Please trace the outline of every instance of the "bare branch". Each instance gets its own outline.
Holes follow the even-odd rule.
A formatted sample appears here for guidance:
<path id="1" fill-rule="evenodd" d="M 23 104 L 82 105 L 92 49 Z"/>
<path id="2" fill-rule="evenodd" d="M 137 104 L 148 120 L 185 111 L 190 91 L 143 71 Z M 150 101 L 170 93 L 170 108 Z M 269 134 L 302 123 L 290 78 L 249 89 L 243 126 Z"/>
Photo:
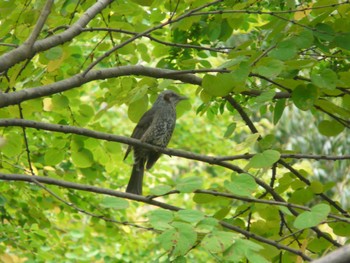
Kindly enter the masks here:
<path id="1" fill-rule="evenodd" d="M 202 161 L 211 164 L 222 166 L 238 173 L 247 173 L 255 180 L 257 184 L 264 188 L 267 192 L 271 194 L 276 201 L 286 202 L 272 187 L 271 187 L 262 180 L 248 173 L 239 167 L 230 163 L 219 161 L 212 157 L 197 154 L 190 152 L 159 147 L 143 143 L 138 140 L 131 138 L 109 134 L 72 126 L 51 124 L 19 119 L 2 119 L 0 122 L 0 126 L 9 126 L 30 127 L 38 129 L 42 129 L 59 132 L 76 134 L 109 141 L 115 141 L 135 146 L 139 146 L 173 156 L 178 156 L 190 159 Z M 322 232 L 316 227 L 312 227 L 311 229 L 320 236 L 321 236 L 336 246 L 340 246 L 340 244 L 327 235 Z M 330 205 L 331 203 L 335 208 L 339 209 L 345 217 L 348 214 L 331 200 Z M 287 207 L 296 217 L 299 213 L 290 207 Z M 290 167 L 286 164 L 283 164 L 288 168 Z M 328 198 L 324 200 L 328 201 L 331 199 Z M 325 196 L 323 193 L 319 196 Z M 302 176 L 298 174 L 297 176 Z"/>
<path id="2" fill-rule="evenodd" d="M 316 263 L 346 263 L 350 262 L 350 245 L 346 245 L 330 253 L 325 256 L 311 262 Z"/>
<path id="3" fill-rule="evenodd" d="M 233 164 L 227 162 L 219 161 L 214 157 L 203 155 L 197 154 L 190 152 L 185 151 L 159 147 L 149 144 L 143 143 L 138 140 L 132 138 L 110 134 L 72 126 L 52 124 L 33 121 L 18 119 L 0 119 L 0 127 L 7 127 L 11 126 L 26 127 L 64 133 L 69 133 L 81 135 L 93 138 L 122 143 L 134 146 L 139 146 L 169 155 L 170 156 L 177 156 L 185 158 L 204 162 L 224 167 L 238 173 L 248 173 L 239 167 Z M 257 183 L 273 196 L 275 200 L 285 202 L 285 200 L 279 195 L 267 184 L 262 180 L 258 178 L 251 175 Z"/>
<path id="4" fill-rule="evenodd" d="M 85 27 L 90 21 L 110 3 L 113 1 L 111 0 L 99 0 L 83 14 L 81 18 L 68 29 L 60 34 L 49 37 L 45 39 L 36 41 L 33 46 L 32 49 L 28 50 L 25 45 L 22 45 L 17 48 L 6 53 L 0 56 L 0 73 L 8 69 L 14 65 L 31 57 L 38 52 L 47 50 L 53 47 L 66 42 L 72 39 L 81 33 L 81 29 Z"/>
<path id="5" fill-rule="evenodd" d="M 235 195 L 230 193 L 219 192 L 212 190 L 205 190 L 199 189 L 194 191 L 194 193 L 203 194 L 207 194 L 209 195 L 225 197 L 230 199 L 239 200 L 244 202 L 253 203 L 268 204 L 268 205 L 289 207 L 299 209 L 306 211 L 310 211 L 311 209 L 309 207 L 291 203 L 272 200 L 254 198 L 242 196 Z M 350 223 L 350 219 L 346 218 L 333 214 L 329 214 L 328 217 L 340 221 L 348 223 Z M 155 198 L 181 193 L 177 190 L 173 190 L 165 194 L 159 195 L 153 195 L 149 197 L 153 199 Z"/>
<path id="6" fill-rule="evenodd" d="M 0 108 L 5 106 L 17 104 L 24 101 L 54 94 L 72 89 L 90 81 L 95 80 L 111 78 L 123 76 L 138 75 L 147 76 L 157 78 L 162 78 L 164 77 L 170 79 L 179 80 L 185 83 L 189 83 L 199 85 L 201 84 L 202 79 L 194 75 L 189 74 L 185 74 L 174 76 L 167 76 L 167 73 L 174 71 L 172 70 L 168 70 L 148 67 L 140 66 L 124 66 L 122 67 L 117 67 L 108 69 L 94 70 L 83 76 L 83 74 L 78 74 L 70 78 L 47 85 L 34 88 L 25 89 L 17 92 L 7 93 L 0 93 Z"/>
<path id="7" fill-rule="evenodd" d="M 194 15 L 217 14 L 223 14 L 225 13 L 230 14 L 234 13 L 243 14 L 264 14 L 268 15 L 279 14 L 289 14 L 293 13 L 309 11 L 334 7 L 342 5 L 349 4 L 350 2 L 349 0 L 335 4 L 332 4 L 319 6 L 313 7 L 315 6 L 297 9 L 293 9 L 281 11 L 276 11 L 278 10 L 272 11 L 251 10 L 219 10 L 204 12 L 198 12 Z"/>
<path id="8" fill-rule="evenodd" d="M 47 1 L 42 11 L 36 24 L 34 29 L 29 37 L 24 43 L 24 44 L 22 45 L 27 46 L 27 48 L 31 50 L 41 31 L 50 13 L 51 7 L 54 1 L 52 0 L 47 0 Z"/>
<path id="9" fill-rule="evenodd" d="M 348 160 L 350 159 L 350 155 L 343 155 L 337 156 L 327 155 L 323 155 L 303 154 L 281 154 L 281 158 L 284 159 L 302 159 L 321 160 L 333 161 L 342 160 Z M 247 160 L 252 158 L 256 154 L 240 154 L 242 155 L 225 156 L 217 157 L 216 156 L 217 160 L 224 161 L 228 161 L 245 159 Z"/>
<path id="10" fill-rule="evenodd" d="M 116 67 L 108 69 L 92 70 L 85 75 L 81 74 L 77 74 L 70 78 L 50 84 L 9 93 L 0 93 L 0 108 L 11 105 L 14 105 L 27 100 L 43 97 L 66 91 L 80 86 L 91 81 L 125 76 L 146 76 L 156 78 L 160 78 L 178 80 L 184 83 L 199 85 L 202 83 L 202 78 L 190 73 L 197 73 L 214 72 L 223 71 L 220 69 L 205 69 L 188 71 L 188 70 L 181 71 L 155 68 L 138 65 L 135 66 L 126 66 Z M 241 93 L 250 96 L 258 96 L 263 92 L 256 90 L 248 90 Z M 285 98 L 289 98 L 291 95 L 287 92 L 277 92 L 274 98 L 278 99 Z"/>
<path id="11" fill-rule="evenodd" d="M 89 65 L 87 69 L 83 72 L 83 76 L 84 76 L 94 67 L 100 62 L 107 57 L 117 50 L 121 48 L 139 38 L 147 35 L 152 32 L 162 28 L 166 26 L 182 20 L 183 19 L 190 16 L 194 13 L 205 8 L 216 4 L 223 1 L 224 0 L 215 0 L 215 1 L 208 3 L 196 8 L 191 10 L 175 19 L 170 20 L 170 19 L 156 26 L 155 26 L 135 35 L 127 40 L 114 47 L 98 58 L 92 63 Z"/>
<path id="12" fill-rule="evenodd" d="M 167 46 L 171 46 L 180 48 L 184 48 L 200 50 L 206 50 L 221 53 L 227 53 L 229 52 L 224 49 L 230 49 L 230 47 L 222 47 L 218 48 L 201 46 L 189 44 L 177 43 L 170 42 L 164 41 L 150 35 L 151 34 L 147 34 L 142 37 L 145 37 L 153 41 Z M 138 34 L 137 32 L 130 31 L 122 29 L 106 28 L 90 27 L 82 30 L 82 31 L 87 32 L 101 31 L 122 33 L 130 35 L 134 35 L 134 36 Z M 69 26 L 64 27 L 69 29 Z"/>
<path id="13" fill-rule="evenodd" d="M 51 178 L 49 177 L 36 176 L 32 176 L 17 174 L 8 174 L 0 173 L 0 180 L 16 181 L 20 181 L 33 182 L 33 178 L 37 181 L 41 183 L 55 185 L 67 188 L 90 192 L 95 193 L 123 198 L 140 202 L 148 204 L 169 210 L 174 211 L 178 211 L 182 210 L 182 208 L 174 206 L 161 202 L 152 199 L 147 197 L 108 189 L 94 186 L 79 184 Z M 311 261 L 311 259 L 300 251 L 289 247 L 272 240 L 263 237 L 255 234 L 223 221 L 218 221 L 222 226 L 226 228 L 234 231 L 243 235 L 248 238 L 251 238 L 264 243 L 268 244 L 277 248 L 282 249 L 297 255 L 303 258 L 304 260 Z"/>

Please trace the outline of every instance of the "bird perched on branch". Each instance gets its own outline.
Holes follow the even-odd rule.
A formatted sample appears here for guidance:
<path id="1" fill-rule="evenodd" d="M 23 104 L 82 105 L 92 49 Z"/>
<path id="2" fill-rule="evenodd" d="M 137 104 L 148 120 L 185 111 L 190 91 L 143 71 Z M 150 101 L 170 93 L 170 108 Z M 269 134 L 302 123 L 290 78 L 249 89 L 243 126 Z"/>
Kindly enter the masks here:
<path id="1" fill-rule="evenodd" d="M 142 142 L 162 147 L 167 147 L 173 133 L 176 121 L 176 107 L 177 103 L 188 98 L 180 95 L 171 90 L 167 90 L 160 93 L 152 108 L 145 112 L 136 126 L 130 138 L 138 139 Z M 146 169 L 150 169 L 160 157 L 161 153 L 137 146 L 133 147 L 129 145 L 124 158 L 125 161 L 132 148 L 134 152 L 134 163 L 130 179 L 127 187 L 126 192 L 142 195 L 142 184 L 145 166 L 146 166 Z"/>

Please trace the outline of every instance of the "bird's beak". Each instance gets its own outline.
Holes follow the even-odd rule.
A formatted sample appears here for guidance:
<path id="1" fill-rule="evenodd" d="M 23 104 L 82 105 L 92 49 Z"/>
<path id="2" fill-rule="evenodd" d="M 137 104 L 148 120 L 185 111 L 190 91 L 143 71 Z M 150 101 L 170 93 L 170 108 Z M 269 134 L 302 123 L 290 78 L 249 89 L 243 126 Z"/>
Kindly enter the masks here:
<path id="1" fill-rule="evenodd" d="M 180 102 L 182 100 L 188 100 L 189 98 L 185 96 L 180 96 L 179 98 Z"/>

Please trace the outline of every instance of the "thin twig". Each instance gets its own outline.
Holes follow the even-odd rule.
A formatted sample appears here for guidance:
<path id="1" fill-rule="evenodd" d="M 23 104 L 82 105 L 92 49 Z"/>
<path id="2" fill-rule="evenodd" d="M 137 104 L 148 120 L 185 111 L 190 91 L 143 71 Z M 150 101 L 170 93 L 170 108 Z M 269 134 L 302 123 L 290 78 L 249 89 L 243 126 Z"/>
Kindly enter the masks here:
<path id="1" fill-rule="evenodd" d="M 152 32 L 179 21 L 185 18 L 190 16 L 192 14 L 207 7 L 211 6 L 223 1 L 224 0 L 215 0 L 215 1 L 205 4 L 197 8 L 191 10 L 175 19 L 171 20 L 167 20 L 167 21 L 146 30 L 134 36 L 114 47 L 98 58 L 92 63 L 91 63 L 83 73 L 83 77 L 84 76 L 94 67 L 100 62 L 107 57 L 117 50 L 132 42 L 137 39 L 146 35 L 147 35 Z"/>
<path id="2" fill-rule="evenodd" d="M 28 49 L 32 49 L 32 48 L 40 33 L 50 13 L 51 7 L 54 1 L 55 0 L 47 0 L 45 5 L 40 15 L 34 28 L 29 37 L 24 43 L 24 45 L 26 45 Z"/>
<path id="3" fill-rule="evenodd" d="M 95 193 L 112 196 L 123 198 L 140 202 L 163 208 L 169 210 L 174 211 L 178 211 L 182 210 L 182 208 L 161 202 L 139 195 L 112 190 L 89 185 L 85 185 L 56 179 L 48 177 L 36 176 L 32 176 L 17 174 L 8 174 L 0 173 L 0 180 L 16 181 L 20 181 L 33 182 L 33 178 L 37 181 L 44 184 L 48 184 L 55 185 L 67 188 L 90 192 Z M 312 259 L 307 256 L 301 251 L 294 249 L 284 245 L 277 242 L 258 235 L 223 221 L 218 221 L 222 226 L 226 228 L 241 234 L 248 238 L 250 238 L 275 247 L 279 249 L 282 249 L 299 256 L 306 260 L 310 261 Z"/>

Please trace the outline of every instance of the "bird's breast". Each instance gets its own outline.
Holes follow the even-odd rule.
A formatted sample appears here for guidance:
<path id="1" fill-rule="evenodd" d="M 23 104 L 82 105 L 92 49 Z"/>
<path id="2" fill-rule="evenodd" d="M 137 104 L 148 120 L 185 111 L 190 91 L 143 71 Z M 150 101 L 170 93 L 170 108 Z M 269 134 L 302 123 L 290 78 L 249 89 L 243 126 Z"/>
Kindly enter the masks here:
<path id="1" fill-rule="evenodd" d="M 145 142 L 159 146 L 166 147 L 169 142 L 173 132 L 175 125 L 176 119 L 176 115 L 174 114 L 161 114 L 158 118 L 154 119 L 143 139 L 144 139 Z"/>

